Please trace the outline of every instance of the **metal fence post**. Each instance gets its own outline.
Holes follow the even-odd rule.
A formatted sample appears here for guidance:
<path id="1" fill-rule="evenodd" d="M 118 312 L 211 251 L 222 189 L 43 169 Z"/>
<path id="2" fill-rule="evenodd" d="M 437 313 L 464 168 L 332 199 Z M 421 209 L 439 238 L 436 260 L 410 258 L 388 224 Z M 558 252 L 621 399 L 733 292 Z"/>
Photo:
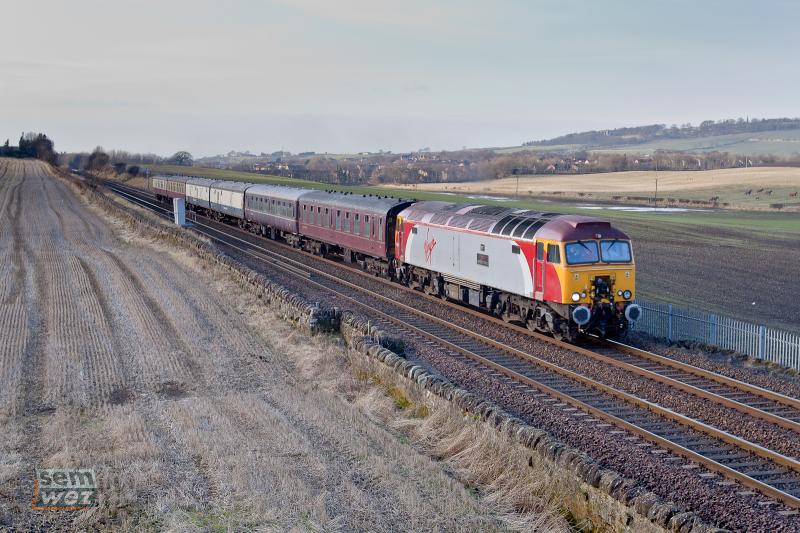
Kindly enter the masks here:
<path id="1" fill-rule="evenodd" d="M 668 304 L 668 314 L 667 335 L 667 339 L 670 344 L 672 342 L 673 330 L 673 308 L 672 304 Z"/>
<path id="2" fill-rule="evenodd" d="M 718 345 L 718 332 L 717 334 L 718 326 L 718 317 L 714 314 L 709 315 L 710 327 L 710 333 L 709 344 L 714 345 Z"/>
<path id="3" fill-rule="evenodd" d="M 758 345 L 758 358 L 763 360 L 765 358 L 766 344 L 766 328 L 764 325 L 760 325 L 758 331 L 759 340 Z"/>

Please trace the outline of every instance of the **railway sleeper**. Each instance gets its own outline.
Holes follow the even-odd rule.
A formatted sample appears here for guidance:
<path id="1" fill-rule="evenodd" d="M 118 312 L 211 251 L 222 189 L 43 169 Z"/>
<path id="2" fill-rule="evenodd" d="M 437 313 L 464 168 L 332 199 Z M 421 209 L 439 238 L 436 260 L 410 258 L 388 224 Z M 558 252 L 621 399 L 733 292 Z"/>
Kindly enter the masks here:
<path id="1" fill-rule="evenodd" d="M 768 478 L 775 476 L 784 476 L 792 472 L 787 469 L 771 469 L 773 470 L 758 471 L 751 473 L 746 474 L 750 477 L 754 479 L 760 480 Z M 768 480 L 769 485 L 774 481 Z M 800 478 L 795 481 L 800 483 Z"/>

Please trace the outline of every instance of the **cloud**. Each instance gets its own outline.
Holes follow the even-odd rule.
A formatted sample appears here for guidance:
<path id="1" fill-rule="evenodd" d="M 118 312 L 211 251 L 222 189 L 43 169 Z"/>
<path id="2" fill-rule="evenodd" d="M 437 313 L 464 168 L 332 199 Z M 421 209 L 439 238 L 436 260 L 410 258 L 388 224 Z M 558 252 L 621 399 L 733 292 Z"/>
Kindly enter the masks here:
<path id="1" fill-rule="evenodd" d="M 422 0 L 407 0 L 400 2 L 385 0 L 273 0 L 274 3 L 307 16 L 349 25 L 384 30 L 399 30 L 433 38 L 437 36 L 455 36 L 464 37 L 478 33 L 485 35 L 491 31 L 489 21 L 495 17 L 499 7 L 493 4 L 473 0 L 434 2 Z"/>
<path id="2" fill-rule="evenodd" d="M 427 93 L 431 91 L 431 87 L 423 82 L 416 82 L 410 83 L 403 86 L 402 90 L 406 93 Z"/>

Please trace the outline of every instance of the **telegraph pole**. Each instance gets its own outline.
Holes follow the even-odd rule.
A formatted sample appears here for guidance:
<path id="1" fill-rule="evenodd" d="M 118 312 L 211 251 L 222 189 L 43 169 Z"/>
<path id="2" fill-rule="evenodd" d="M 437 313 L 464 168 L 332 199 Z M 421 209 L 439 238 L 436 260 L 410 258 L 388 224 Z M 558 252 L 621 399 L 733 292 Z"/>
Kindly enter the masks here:
<path id="1" fill-rule="evenodd" d="M 655 181 L 655 187 L 654 204 L 657 208 L 658 189 L 658 179 L 656 176 Z"/>

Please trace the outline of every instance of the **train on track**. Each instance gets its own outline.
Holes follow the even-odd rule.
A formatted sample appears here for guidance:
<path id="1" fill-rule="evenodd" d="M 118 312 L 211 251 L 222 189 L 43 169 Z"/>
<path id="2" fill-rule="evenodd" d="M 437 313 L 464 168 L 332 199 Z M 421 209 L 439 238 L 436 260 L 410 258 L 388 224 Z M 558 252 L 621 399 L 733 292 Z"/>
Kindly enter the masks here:
<path id="1" fill-rule="evenodd" d="M 635 303 L 635 264 L 629 237 L 607 221 L 593 217 L 524 210 L 507 207 L 434 201 L 408 201 L 388 196 L 359 194 L 178 176 L 152 176 L 149 186 L 159 201 L 170 202 L 175 198 L 185 199 L 187 209 L 324 257 L 338 257 L 367 271 L 436 296 L 470 305 L 510 322 L 517 320 L 532 330 L 551 333 L 555 338 L 574 341 L 580 332 L 614 338 L 626 335 L 629 324 L 640 318 L 642 310 Z"/>

